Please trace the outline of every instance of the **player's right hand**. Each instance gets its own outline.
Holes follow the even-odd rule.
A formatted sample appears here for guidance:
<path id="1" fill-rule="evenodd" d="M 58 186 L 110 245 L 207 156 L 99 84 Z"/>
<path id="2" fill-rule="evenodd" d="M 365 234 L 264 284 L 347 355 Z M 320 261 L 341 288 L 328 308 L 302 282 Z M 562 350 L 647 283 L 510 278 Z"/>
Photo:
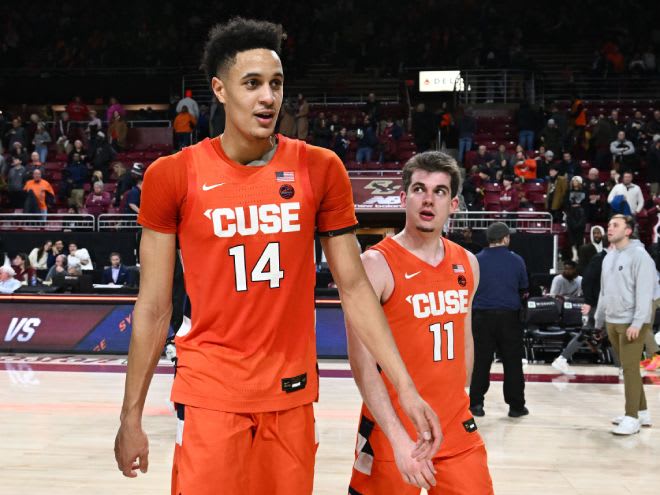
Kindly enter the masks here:
<path id="1" fill-rule="evenodd" d="M 149 445 L 147 436 L 139 425 L 130 425 L 122 422 L 116 436 L 114 450 L 118 468 L 126 477 L 133 478 L 137 477 L 138 468 L 142 473 L 146 473 L 148 469 L 148 463 Z"/>
<path id="2" fill-rule="evenodd" d="M 415 388 L 412 386 L 398 392 L 400 405 L 415 427 L 418 434 L 419 443 L 413 450 L 412 455 L 415 459 L 420 460 L 425 459 L 430 460 L 440 448 L 443 436 L 438 417 L 429 404 L 424 401 Z"/>
<path id="3" fill-rule="evenodd" d="M 427 490 L 436 485 L 436 481 L 435 477 L 436 471 L 431 460 L 426 459 L 418 461 L 412 457 L 411 452 L 415 449 L 416 445 L 408 436 L 404 431 L 403 434 L 397 440 L 392 443 L 396 464 L 404 481 L 409 484 Z"/>

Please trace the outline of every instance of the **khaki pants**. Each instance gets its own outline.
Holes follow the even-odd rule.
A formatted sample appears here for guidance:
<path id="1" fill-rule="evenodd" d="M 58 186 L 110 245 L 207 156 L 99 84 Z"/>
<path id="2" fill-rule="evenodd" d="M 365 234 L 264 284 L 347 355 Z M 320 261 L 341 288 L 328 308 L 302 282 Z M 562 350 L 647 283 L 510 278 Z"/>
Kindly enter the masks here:
<path id="1" fill-rule="evenodd" d="M 613 348 L 618 356 L 623 369 L 624 379 L 625 405 L 625 415 L 638 418 L 638 411 L 647 409 L 646 397 L 643 388 L 643 384 L 639 366 L 640 357 L 643 349 L 645 336 L 650 330 L 650 324 L 643 325 L 637 338 L 631 341 L 629 341 L 625 333 L 630 324 L 620 324 L 607 322 L 606 327 L 608 336 Z"/>
<path id="2" fill-rule="evenodd" d="M 652 312 L 649 332 L 646 333 L 645 341 L 644 341 L 646 356 L 647 358 L 651 358 L 660 351 L 653 332 L 653 327 L 655 318 L 655 314 L 658 307 L 660 307 L 660 298 L 653 300 Z"/>

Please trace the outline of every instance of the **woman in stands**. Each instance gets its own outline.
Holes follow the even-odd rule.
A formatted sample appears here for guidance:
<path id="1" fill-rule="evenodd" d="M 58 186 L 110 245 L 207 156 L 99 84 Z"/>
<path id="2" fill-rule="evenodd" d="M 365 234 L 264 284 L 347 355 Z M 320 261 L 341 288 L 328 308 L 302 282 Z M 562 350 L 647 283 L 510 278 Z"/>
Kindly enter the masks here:
<path id="1" fill-rule="evenodd" d="M 12 267 L 14 268 L 15 274 L 14 278 L 18 280 L 24 285 L 28 285 L 32 279 L 33 276 L 36 276 L 36 271 L 30 264 L 28 256 L 26 253 L 18 253 L 13 260 Z"/>
<path id="2" fill-rule="evenodd" d="M 48 268 L 47 264 L 48 262 L 48 255 L 54 243 L 50 240 L 46 240 L 44 244 L 40 247 L 35 247 L 30 253 L 28 257 L 29 262 L 32 267 L 37 270 L 44 270 Z"/>

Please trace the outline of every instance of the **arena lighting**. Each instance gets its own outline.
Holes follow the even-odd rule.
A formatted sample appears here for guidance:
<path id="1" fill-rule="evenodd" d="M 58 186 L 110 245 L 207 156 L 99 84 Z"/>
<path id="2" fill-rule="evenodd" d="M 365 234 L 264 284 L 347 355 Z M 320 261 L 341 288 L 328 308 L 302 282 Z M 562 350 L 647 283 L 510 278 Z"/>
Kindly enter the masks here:
<path id="1" fill-rule="evenodd" d="M 465 91 L 465 85 L 459 70 L 446 70 L 442 71 L 419 71 L 419 92 L 444 92 Z"/>

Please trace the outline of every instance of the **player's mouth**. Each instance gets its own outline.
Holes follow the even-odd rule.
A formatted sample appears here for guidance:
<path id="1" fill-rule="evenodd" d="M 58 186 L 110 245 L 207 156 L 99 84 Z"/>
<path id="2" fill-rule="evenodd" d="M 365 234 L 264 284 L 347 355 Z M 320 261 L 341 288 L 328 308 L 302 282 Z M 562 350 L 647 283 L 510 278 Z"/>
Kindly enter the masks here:
<path id="1" fill-rule="evenodd" d="M 269 126 L 273 124 L 275 117 L 275 112 L 272 110 L 264 110 L 259 112 L 255 113 L 255 117 L 259 123 L 261 125 L 265 126 Z"/>
<path id="2" fill-rule="evenodd" d="M 432 211 L 428 210 L 422 210 L 420 213 L 420 218 L 425 221 L 431 221 L 434 219 L 435 215 Z"/>

